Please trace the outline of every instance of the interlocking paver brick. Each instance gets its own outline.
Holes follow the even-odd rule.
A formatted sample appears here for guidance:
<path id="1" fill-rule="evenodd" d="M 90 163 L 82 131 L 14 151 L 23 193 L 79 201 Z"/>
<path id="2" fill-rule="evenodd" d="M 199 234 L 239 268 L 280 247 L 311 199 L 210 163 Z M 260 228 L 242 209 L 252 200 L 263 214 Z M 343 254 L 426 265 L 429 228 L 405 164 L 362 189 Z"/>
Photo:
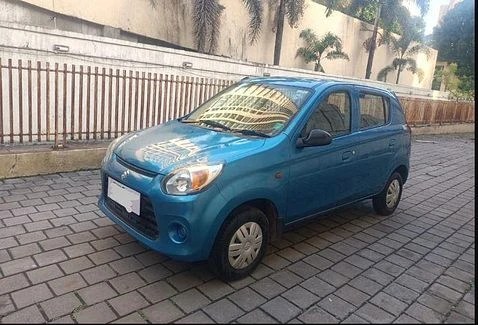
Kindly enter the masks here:
<path id="1" fill-rule="evenodd" d="M 428 293 L 423 293 L 417 300 L 419 303 L 436 311 L 444 315 L 448 313 L 451 309 L 453 303 L 450 302 L 442 298 L 433 295 Z"/>
<path id="2" fill-rule="evenodd" d="M 102 250 L 114 247 L 121 244 L 117 241 L 117 240 L 111 237 L 109 237 L 105 239 L 95 240 L 90 242 L 90 243 L 95 249 L 99 251 Z"/>
<path id="3" fill-rule="evenodd" d="M 359 307 L 371 297 L 367 294 L 348 285 L 344 285 L 334 293 L 336 295 L 346 301 L 357 307 Z"/>
<path id="4" fill-rule="evenodd" d="M 117 294 L 111 287 L 108 283 L 102 282 L 79 290 L 78 289 L 78 293 L 82 300 L 88 305 L 92 305 L 105 300 L 115 297 Z"/>
<path id="5" fill-rule="evenodd" d="M 238 323 L 249 324 L 271 324 L 278 323 L 277 321 L 267 314 L 261 310 L 260 309 L 256 309 L 240 317 L 237 321 Z"/>
<path id="6" fill-rule="evenodd" d="M 61 236 L 41 241 L 39 243 L 43 250 L 51 250 L 64 247 L 71 245 L 71 244 L 65 237 Z"/>
<path id="7" fill-rule="evenodd" d="M 244 310 L 246 311 L 250 311 L 268 301 L 263 297 L 248 287 L 246 287 L 230 295 L 229 299 Z"/>
<path id="8" fill-rule="evenodd" d="M 126 315 L 134 311 L 145 307 L 149 305 L 149 304 L 137 291 L 133 291 L 126 294 L 108 300 L 109 303 L 120 316 Z"/>
<path id="9" fill-rule="evenodd" d="M 134 257 L 129 257 L 127 258 L 123 258 L 110 263 L 109 264 L 117 273 L 122 274 L 123 274 L 139 270 L 143 268 L 143 265 Z"/>
<path id="10" fill-rule="evenodd" d="M 357 289 L 361 291 L 370 295 L 373 295 L 379 291 L 382 287 L 383 286 L 374 281 L 369 279 L 362 276 L 358 276 L 350 281 L 348 284 Z"/>
<path id="11" fill-rule="evenodd" d="M 76 258 L 74 259 L 70 259 L 64 262 L 59 263 L 59 265 L 63 271 L 64 273 L 69 274 L 78 272 L 89 268 L 94 266 L 94 265 L 88 258 L 83 256 L 83 257 Z"/>
<path id="12" fill-rule="evenodd" d="M 179 291 L 183 291 L 199 285 L 202 284 L 202 281 L 191 273 L 192 272 L 187 271 L 172 276 L 168 279 L 169 283 L 170 283 Z"/>
<path id="13" fill-rule="evenodd" d="M 474 319 L 475 317 L 475 308 L 473 303 L 469 303 L 465 301 L 460 301 L 460 302 L 456 307 L 455 312 L 456 312 L 471 319 Z"/>
<path id="14" fill-rule="evenodd" d="M 340 321 L 322 309 L 316 306 L 313 306 L 299 316 L 298 317 L 299 320 L 305 323 L 337 323 Z"/>
<path id="15" fill-rule="evenodd" d="M 14 247 L 17 245 L 18 245 L 16 241 L 13 237 L 9 237 L 1 239 L 0 240 L 0 250 L 2 250 L 8 248 Z"/>
<path id="16" fill-rule="evenodd" d="M 228 284 L 216 279 L 207 282 L 199 286 L 198 285 L 198 289 L 210 299 L 212 300 L 216 300 L 225 296 L 235 291 L 234 290 L 229 284 Z"/>
<path id="17" fill-rule="evenodd" d="M 16 259 L 0 264 L 0 268 L 2 272 L 5 276 L 7 276 L 18 273 L 27 271 L 32 269 L 37 268 L 37 264 L 35 262 L 31 257 L 27 256 L 22 258 Z"/>
<path id="18" fill-rule="evenodd" d="M 419 295 L 420 294 L 413 290 L 394 282 L 385 288 L 384 291 L 392 296 L 401 300 L 404 302 L 409 304 L 413 302 Z"/>
<path id="19" fill-rule="evenodd" d="M 213 320 L 219 323 L 227 323 L 241 316 L 244 312 L 228 300 L 224 298 L 205 307 L 203 309 Z"/>
<path id="20" fill-rule="evenodd" d="M 39 310 L 37 306 L 34 305 L 29 307 L 22 309 L 5 316 L 1 319 L 2 323 L 8 324 L 9 323 L 17 323 L 21 324 L 36 323 L 44 323 L 45 319 Z"/>
<path id="21" fill-rule="evenodd" d="M 150 266 L 143 269 L 138 272 L 138 273 L 146 282 L 151 283 L 165 278 L 171 275 L 173 273 L 160 264 L 156 264 L 151 266 Z"/>
<path id="22" fill-rule="evenodd" d="M 137 312 L 135 312 L 131 314 L 116 320 L 111 323 L 115 324 L 147 324 L 146 320 Z"/>
<path id="23" fill-rule="evenodd" d="M 304 309 L 309 307 L 321 299 L 310 292 L 299 286 L 294 286 L 294 287 L 283 293 L 282 296 L 299 307 L 300 308 Z"/>
<path id="24" fill-rule="evenodd" d="M 418 292 L 422 292 L 428 287 L 428 283 L 425 282 L 415 278 L 407 274 L 401 274 L 396 280 L 396 282 L 410 289 L 414 290 Z"/>
<path id="25" fill-rule="evenodd" d="M 336 290 L 333 286 L 322 280 L 317 277 L 313 277 L 301 283 L 300 285 L 304 288 L 310 291 L 321 298 L 324 297 L 330 293 L 331 293 Z"/>
<path id="26" fill-rule="evenodd" d="M 415 302 L 406 310 L 406 313 L 416 319 L 421 321 L 425 323 L 439 323 L 443 322 L 444 318 L 444 316 L 429 308 L 419 303 Z"/>
<path id="27" fill-rule="evenodd" d="M 211 301 L 199 291 L 194 288 L 189 290 L 188 290 L 172 297 L 171 300 L 178 306 L 186 313 L 190 313 L 196 310 L 208 305 Z"/>
<path id="28" fill-rule="evenodd" d="M 319 277 L 319 278 L 329 283 L 335 287 L 339 287 L 349 281 L 350 280 L 346 277 L 337 272 L 330 269 L 328 269 L 316 275 Z"/>
<path id="29" fill-rule="evenodd" d="M 56 250 L 49 251 L 42 253 L 37 254 L 33 256 L 33 257 L 39 266 L 43 266 L 56 263 L 63 261 L 67 259 L 67 256 L 60 249 L 56 249 Z"/>
<path id="30" fill-rule="evenodd" d="M 315 275 L 320 272 L 320 270 L 314 267 L 309 264 L 302 261 L 299 261 L 287 267 L 287 269 L 291 271 L 305 279 L 307 279 Z"/>
<path id="31" fill-rule="evenodd" d="M 93 240 L 98 239 L 89 231 L 85 231 L 81 232 L 68 235 L 67 236 L 68 240 L 72 242 L 74 244 L 78 244 L 87 242 Z"/>
<path id="32" fill-rule="evenodd" d="M 270 299 L 278 295 L 286 290 L 286 288 L 278 283 L 269 278 L 264 278 L 252 284 L 250 287 L 263 296 Z"/>
<path id="33" fill-rule="evenodd" d="M 30 281 L 34 284 L 44 282 L 60 277 L 64 275 L 60 269 L 56 264 L 52 264 L 54 265 L 51 265 L 39 268 L 26 272 L 27 275 Z"/>
<path id="34" fill-rule="evenodd" d="M 69 314 L 77 308 L 82 305 L 81 301 L 72 293 L 70 293 L 42 302 L 40 305 L 47 316 L 49 320 L 65 315 Z"/>
<path id="35" fill-rule="evenodd" d="M 455 302 L 457 301 L 461 298 L 461 294 L 458 292 L 452 289 L 442 285 L 438 283 L 435 283 L 430 286 L 428 290 L 433 294 L 437 296 L 445 299 L 451 302 Z"/>
<path id="36" fill-rule="evenodd" d="M 407 308 L 407 304 L 393 297 L 388 294 L 383 292 L 379 292 L 378 294 L 373 297 L 370 301 L 372 303 L 390 313 L 393 315 L 398 316 Z"/>
<path id="37" fill-rule="evenodd" d="M 117 318 L 113 311 L 110 309 L 106 303 L 103 302 L 87 308 L 79 311 L 73 314 L 78 323 L 97 323 L 97 324 L 109 322 Z"/>
<path id="38" fill-rule="evenodd" d="M 145 282 L 136 272 L 132 272 L 121 276 L 119 276 L 109 280 L 109 283 L 113 286 L 115 290 L 121 294 L 134 290 L 143 286 L 147 284 Z"/>
<path id="39" fill-rule="evenodd" d="M 324 270 L 328 268 L 334 264 L 333 262 L 317 254 L 313 254 L 303 259 L 303 261 L 320 270 Z"/>
<path id="40" fill-rule="evenodd" d="M 332 315 L 339 319 L 343 319 L 347 317 L 351 313 L 357 308 L 353 305 L 335 295 L 331 294 L 321 300 L 317 305 Z"/>
<path id="41" fill-rule="evenodd" d="M 170 285 L 166 281 L 161 281 L 156 283 L 145 286 L 138 290 L 142 295 L 146 297 L 150 302 L 155 303 L 161 301 L 170 297 L 176 294 L 178 292 Z"/>
<path id="42" fill-rule="evenodd" d="M 33 254 L 39 253 L 41 250 L 37 243 L 30 243 L 32 244 L 28 244 L 20 246 L 13 247 L 9 249 L 9 251 L 13 258 L 16 259 L 32 255 Z"/>
<path id="43" fill-rule="evenodd" d="M 91 285 L 102 281 L 110 279 L 116 276 L 118 274 L 107 264 L 106 264 L 95 267 L 82 271 L 81 270 L 81 274 L 86 281 Z"/>
<path id="44" fill-rule="evenodd" d="M 299 283 L 303 281 L 303 279 L 297 275 L 296 275 L 292 272 L 288 270 L 282 270 L 269 276 L 271 277 L 270 278 L 279 283 L 283 286 L 287 288 L 290 288 L 297 285 Z"/>
<path id="45" fill-rule="evenodd" d="M 28 306 L 32 304 L 46 300 L 53 296 L 49 288 L 44 284 L 38 284 L 40 285 L 31 286 L 27 288 L 14 292 L 11 295 L 13 300 L 19 309 Z"/>
<path id="46" fill-rule="evenodd" d="M 387 312 L 369 303 L 367 303 L 364 305 L 356 311 L 356 314 L 366 320 L 373 323 L 391 323 L 394 318 L 394 316 Z"/>
<path id="47" fill-rule="evenodd" d="M 66 276 L 65 276 L 48 282 L 49 286 L 51 287 L 55 294 L 60 295 L 69 292 L 73 291 L 86 286 L 86 284 L 79 274 L 74 274 Z"/>
<path id="48" fill-rule="evenodd" d="M 118 253 L 123 257 L 126 257 L 140 253 L 145 251 L 145 247 L 141 245 L 137 242 L 133 242 L 127 244 L 114 247 L 114 250 Z"/>
<path id="49" fill-rule="evenodd" d="M 300 314 L 301 310 L 291 303 L 282 297 L 279 296 L 269 301 L 260 307 L 265 311 L 270 315 L 271 315 L 281 323 L 285 323 L 289 321 L 296 316 Z"/>
<path id="50" fill-rule="evenodd" d="M 13 303 L 13 302 L 9 296 L 10 295 L 4 294 L 6 295 L 0 295 L 0 320 L 1 318 L 1 317 L 15 311 L 15 307 Z"/>
<path id="51" fill-rule="evenodd" d="M 142 310 L 143 313 L 148 320 L 152 323 L 171 323 L 184 315 L 184 314 L 181 310 L 168 300 L 159 303 L 146 308 Z"/>
<path id="52" fill-rule="evenodd" d="M 475 323 L 474 320 L 453 311 L 452 311 L 446 320 L 445 323 L 450 324 L 473 324 Z"/>

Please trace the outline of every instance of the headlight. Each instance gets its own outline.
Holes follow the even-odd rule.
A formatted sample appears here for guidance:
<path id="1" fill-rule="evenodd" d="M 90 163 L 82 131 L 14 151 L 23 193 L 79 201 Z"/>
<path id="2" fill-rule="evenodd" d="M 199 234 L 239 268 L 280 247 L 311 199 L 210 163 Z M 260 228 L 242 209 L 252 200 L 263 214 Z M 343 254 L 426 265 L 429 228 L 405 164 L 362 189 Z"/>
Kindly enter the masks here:
<path id="1" fill-rule="evenodd" d="M 110 160 L 115 148 L 118 147 L 116 146 L 127 138 L 133 135 L 135 133 L 127 133 L 129 134 L 125 134 L 113 140 L 109 145 L 106 151 L 105 156 L 102 162 L 102 164 L 106 163 L 109 159 Z"/>
<path id="2" fill-rule="evenodd" d="M 203 164 L 193 165 L 175 170 L 166 177 L 163 184 L 164 189 L 167 194 L 178 195 L 185 195 L 194 193 L 200 191 L 212 182 L 219 175 L 223 168 L 223 163 L 209 165 Z"/>

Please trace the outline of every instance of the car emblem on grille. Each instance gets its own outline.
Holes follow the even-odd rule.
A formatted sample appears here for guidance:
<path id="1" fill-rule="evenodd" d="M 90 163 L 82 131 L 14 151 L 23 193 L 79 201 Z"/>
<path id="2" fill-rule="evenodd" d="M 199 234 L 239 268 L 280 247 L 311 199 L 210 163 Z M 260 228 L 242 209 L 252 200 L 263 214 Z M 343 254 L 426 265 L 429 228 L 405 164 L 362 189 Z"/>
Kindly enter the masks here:
<path id="1" fill-rule="evenodd" d="M 131 171 L 128 170 L 124 171 L 121 175 L 121 179 L 124 180 L 125 180 L 130 173 L 130 172 Z"/>

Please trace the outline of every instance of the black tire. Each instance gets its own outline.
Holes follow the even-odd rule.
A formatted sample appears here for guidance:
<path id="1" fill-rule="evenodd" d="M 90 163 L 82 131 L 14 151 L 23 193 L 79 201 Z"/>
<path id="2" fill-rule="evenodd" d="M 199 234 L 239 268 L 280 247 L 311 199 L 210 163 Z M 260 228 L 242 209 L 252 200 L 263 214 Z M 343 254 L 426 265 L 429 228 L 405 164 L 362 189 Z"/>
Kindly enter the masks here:
<path id="1" fill-rule="evenodd" d="M 402 193 L 403 187 L 403 183 L 401 175 L 395 171 L 391 176 L 387 182 L 385 188 L 380 193 L 373 197 L 373 207 L 376 213 L 380 215 L 386 216 L 390 215 L 394 212 L 400 201 Z M 395 180 L 398 182 L 399 190 L 398 196 L 395 201 L 392 205 L 387 205 L 387 194 L 390 190 L 390 194 L 393 190 L 391 187 L 391 183 L 397 184 Z"/>
<path id="2" fill-rule="evenodd" d="M 269 232 L 269 225 L 267 217 L 261 210 L 251 207 L 247 207 L 234 212 L 231 217 L 226 220 L 218 233 L 212 250 L 209 259 L 209 264 L 211 268 L 222 280 L 227 281 L 237 280 L 245 277 L 253 271 L 260 263 L 267 249 Z M 249 223 L 254 223 L 260 226 L 260 230 L 262 233 L 262 242 L 257 254 L 250 264 L 241 268 L 233 267 L 229 259 L 229 246 L 234 235 L 242 226 L 246 227 L 252 225 Z M 255 224 L 253 227 L 257 227 Z"/>

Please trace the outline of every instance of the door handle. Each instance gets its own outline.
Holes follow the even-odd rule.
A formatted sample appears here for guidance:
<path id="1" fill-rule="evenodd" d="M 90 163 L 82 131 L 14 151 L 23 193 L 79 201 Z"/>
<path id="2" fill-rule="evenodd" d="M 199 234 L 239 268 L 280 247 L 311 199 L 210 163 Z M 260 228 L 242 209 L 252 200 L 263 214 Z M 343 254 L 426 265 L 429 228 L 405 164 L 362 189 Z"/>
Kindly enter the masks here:
<path id="1" fill-rule="evenodd" d="M 349 160 L 355 155 L 355 151 L 345 151 L 344 153 L 343 151 L 342 160 L 345 161 Z"/>

